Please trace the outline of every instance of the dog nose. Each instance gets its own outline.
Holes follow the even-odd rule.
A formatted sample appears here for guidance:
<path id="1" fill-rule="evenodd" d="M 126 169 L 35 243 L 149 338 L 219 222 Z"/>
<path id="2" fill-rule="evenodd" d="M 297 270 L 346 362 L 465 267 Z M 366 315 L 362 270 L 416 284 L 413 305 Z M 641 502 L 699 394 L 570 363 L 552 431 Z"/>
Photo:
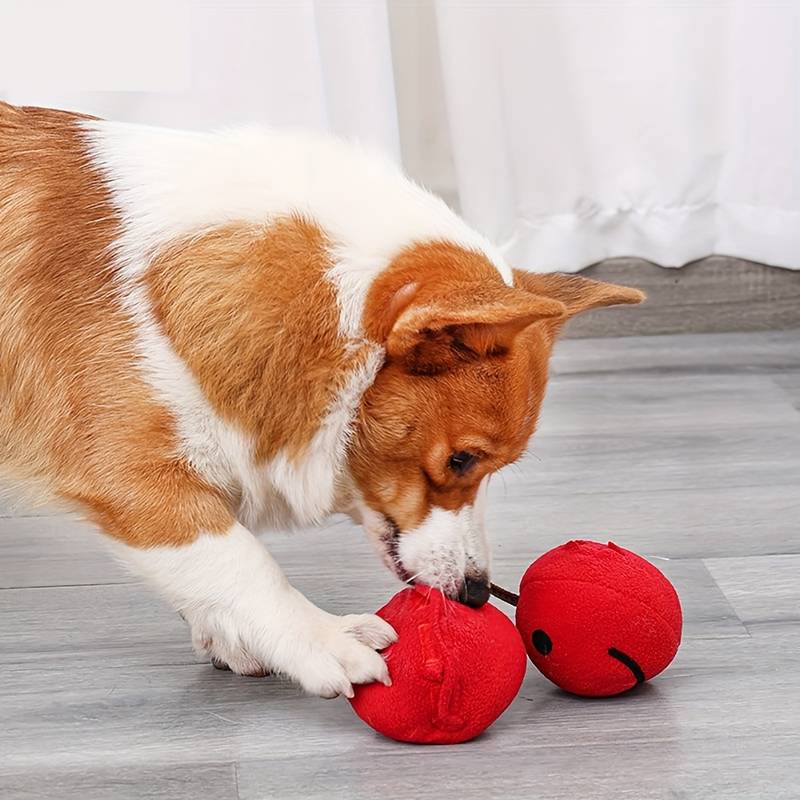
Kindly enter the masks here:
<path id="1" fill-rule="evenodd" d="M 459 593 L 458 601 L 472 608 L 478 608 L 484 605 L 488 601 L 490 594 L 489 580 L 485 577 L 473 577 L 467 576 Z"/>

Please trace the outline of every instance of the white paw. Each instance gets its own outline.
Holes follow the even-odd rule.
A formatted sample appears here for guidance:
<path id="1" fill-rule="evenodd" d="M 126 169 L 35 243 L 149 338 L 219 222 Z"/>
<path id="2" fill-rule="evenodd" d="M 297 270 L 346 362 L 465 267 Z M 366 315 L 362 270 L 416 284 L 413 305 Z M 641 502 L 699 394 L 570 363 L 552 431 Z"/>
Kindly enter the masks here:
<path id="1" fill-rule="evenodd" d="M 208 618 L 201 623 L 192 624 L 192 644 L 197 654 L 210 660 L 215 667 L 222 670 L 228 670 L 240 675 L 255 677 L 264 677 L 272 672 L 271 666 L 263 656 L 248 650 L 238 634 L 229 626 L 213 624 L 212 619 Z"/>
<path id="2" fill-rule="evenodd" d="M 306 656 L 298 660 L 293 676 L 309 693 L 328 698 L 339 696 L 353 697 L 353 685 L 377 681 L 391 686 L 391 680 L 386 662 L 376 650 L 384 649 L 398 638 L 394 630 L 387 622 L 374 615 L 366 614 L 340 617 L 329 616 L 324 625 L 317 629 L 315 640 Z"/>
<path id="3" fill-rule="evenodd" d="M 397 636 L 393 628 L 381 618 L 371 614 L 339 616 L 331 615 L 319 609 L 305 601 L 285 616 L 275 615 L 271 622 L 244 616 L 225 614 L 206 614 L 190 619 L 194 649 L 220 668 L 228 668 L 236 674 L 252 676 L 263 676 L 273 672 L 282 674 L 296 681 L 309 693 L 328 698 L 340 695 L 353 696 L 353 685 L 378 681 L 390 686 L 391 681 L 386 663 L 378 651 L 396 641 Z"/>

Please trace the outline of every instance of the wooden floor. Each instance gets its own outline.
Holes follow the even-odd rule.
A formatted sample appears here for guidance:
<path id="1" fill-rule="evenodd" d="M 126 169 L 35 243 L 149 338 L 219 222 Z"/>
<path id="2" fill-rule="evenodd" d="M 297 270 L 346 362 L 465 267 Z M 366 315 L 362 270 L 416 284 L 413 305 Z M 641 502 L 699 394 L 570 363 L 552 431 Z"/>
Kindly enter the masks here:
<path id="1" fill-rule="evenodd" d="M 708 333 L 732 331 L 759 331 L 797 329 L 800 325 L 800 269 L 783 269 L 722 255 L 707 257 L 678 269 L 661 267 L 641 259 L 628 257 L 608 259 L 581 271 L 582 276 L 638 287 L 647 293 L 647 303 L 634 307 L 608 308 L 601 313 L 580 315 L 569 324 L 566 333 L 569 337 L 612 336 L 637 334 Z"/>
<path id="2" fill-rule="evenodd" d="M 276 679 L 242 679 L 195 661 L 181 619 L 113 565 L 95 534 L 73 519 L 3 511 L 0 520 L 0 798 L 26 798 L 187 798 L 348 798 L 562 798 L 566 800 L 673 798 L 800 798 L 800 332 L 782 332 L 564 341 L 558 350 L 541 430 L 524 462 L 493 480 L 491 511 L 497 581 L 513 587 L 532 558 L 571 537 L 611 539 L 652 559 L 675 583 L 685 607 L 685 641 L 672 667 L 650 684 L 618 699 L 587 701 L 562 694 L 530 667 L 519 698 L 489 732 L 470 744 L 443 748 L 411 747 L 384 740 L 362 725 L 345 702 L 308 698 Z M 329 610 L 347 613 L 375 609 L 397 588 L 356 530 L 336 520 L 325 531 L 274 540 L 273 550 L 298 587 Z"/>

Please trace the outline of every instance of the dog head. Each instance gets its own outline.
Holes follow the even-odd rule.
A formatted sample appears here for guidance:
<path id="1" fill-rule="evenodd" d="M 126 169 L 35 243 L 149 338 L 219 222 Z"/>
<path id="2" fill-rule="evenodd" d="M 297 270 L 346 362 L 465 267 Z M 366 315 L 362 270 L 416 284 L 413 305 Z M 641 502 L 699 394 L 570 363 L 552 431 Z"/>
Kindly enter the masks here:
<path id="1" fill-rule="evenodd" d="M 404 581 L 425 583 L 473 606 L 488 600 L 490 554 L 484 523 L 484 501 L 488 476 L 521 457 L 535 429 L 547 381 L 548 361 L 555 336 L 566 319 L 596 306 L 640 302 L 644 295 L 640 291 L 572 276 L 531 274 L 515 271 L 513 287 L 506 284 L 484 255 L 441 243 L 413 247 L 398 257 L 372 288 L 366 304 L 365 326 L 369 336 L 386 344 L 386 363 L 360 402 L 349 466 L 359 496 L 353 516 L 363 524 L 389 567 Z"/>

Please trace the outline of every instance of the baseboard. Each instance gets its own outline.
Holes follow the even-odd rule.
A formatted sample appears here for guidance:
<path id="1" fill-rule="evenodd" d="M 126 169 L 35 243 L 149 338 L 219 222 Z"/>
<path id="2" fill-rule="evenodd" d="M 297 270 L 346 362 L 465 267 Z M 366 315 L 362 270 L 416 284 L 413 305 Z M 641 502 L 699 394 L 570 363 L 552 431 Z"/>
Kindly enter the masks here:
<path id="1" fill-rule="evenodd" d="M 664 268 L 636 258 L 615 258 L 593 265 L 579 273 L 587 277 L 635 286 L 647 292 L 648 301 L 640 306 L 602 309 L 588 313 L 570 322 L 564 335 L 574 338 L 594 336 L 618 336 L 644 334 L 716 332 L 800 328 L 800 271 L 788 270 L 728 257 L 712 256 L 676 269 Z"/>

